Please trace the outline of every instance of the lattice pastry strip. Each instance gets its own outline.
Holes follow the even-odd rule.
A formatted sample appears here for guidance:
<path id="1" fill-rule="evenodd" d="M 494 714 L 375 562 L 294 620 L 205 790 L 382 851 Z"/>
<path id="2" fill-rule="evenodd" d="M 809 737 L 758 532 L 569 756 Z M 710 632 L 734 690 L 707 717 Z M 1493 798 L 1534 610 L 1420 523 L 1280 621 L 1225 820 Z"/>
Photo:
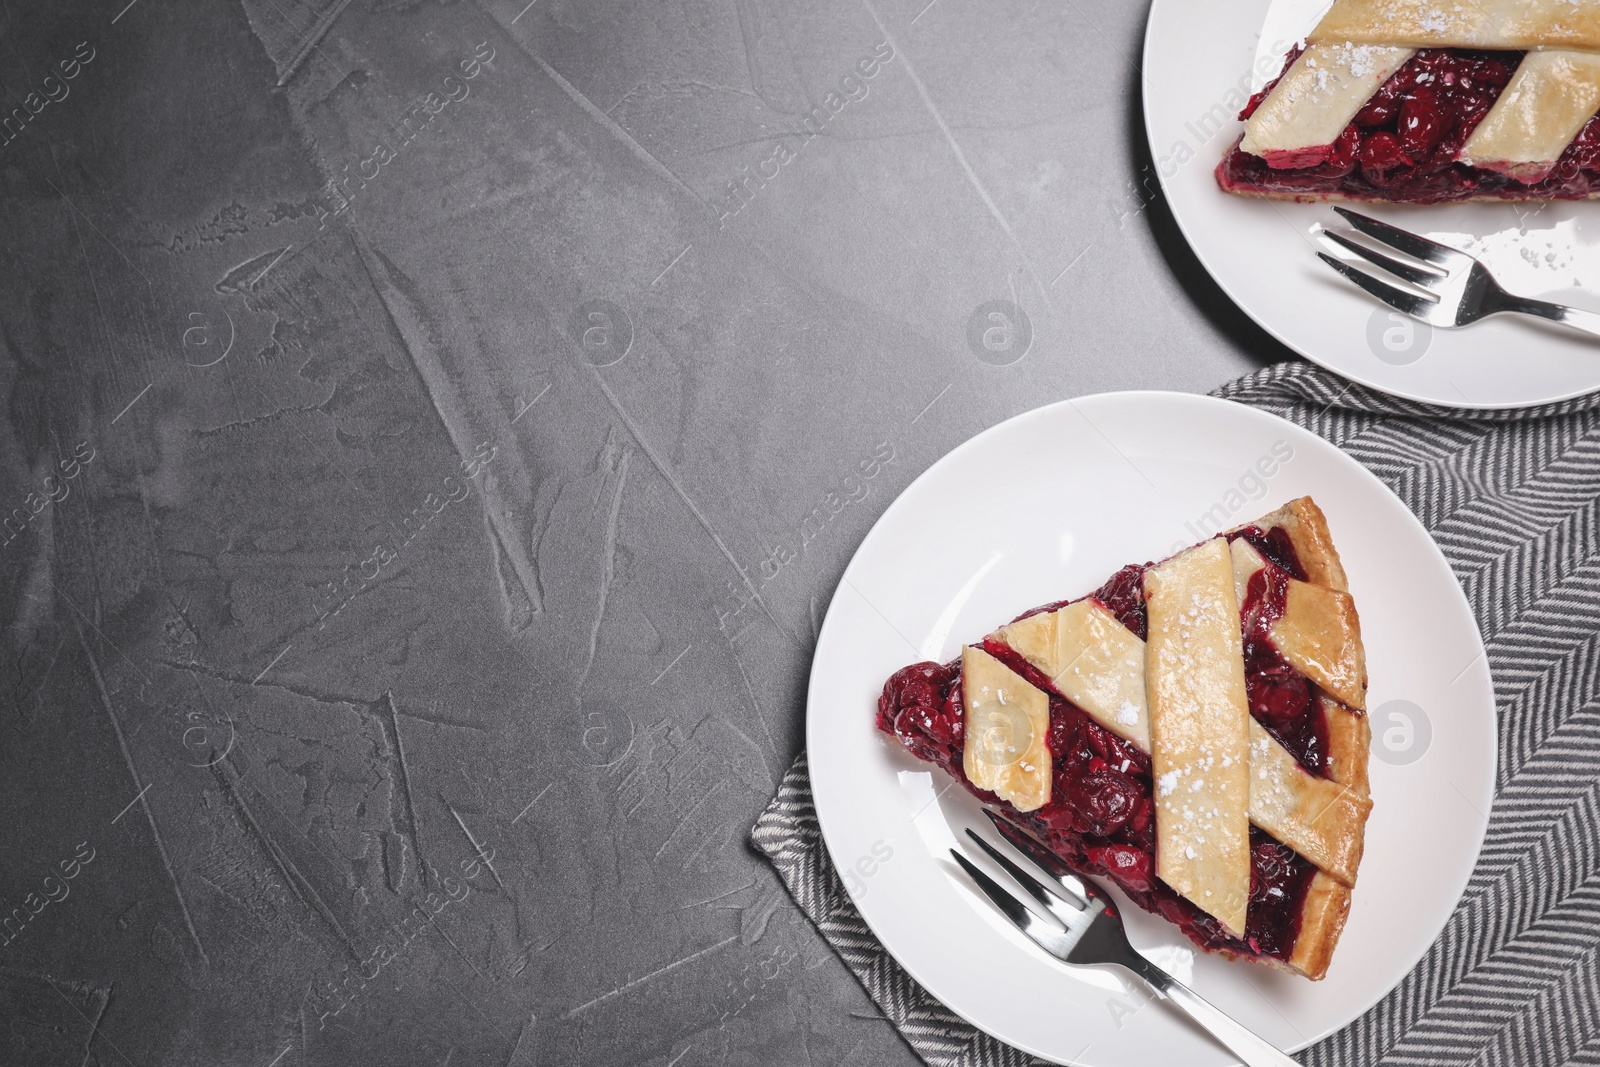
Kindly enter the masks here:
<path id="1" fill-rule="evenodd" d="M 1449 48 L 1526 51 L 1544 47 L 1600 52 L 1600 5 L 1590 0 L 1337 0 L 1309 37 L 1314 41 L 1332 40 L 1426 48 Z"/>
<path id="2" fill-rule="evenodd" d="M 1463 147 L 1461 162 L 1505 172 L 1528 182 L 1542 177 L 1600 109 L 1600 53 L 1565 51 L 1540 51 L 1526 55 L 1506 90 Z"/>

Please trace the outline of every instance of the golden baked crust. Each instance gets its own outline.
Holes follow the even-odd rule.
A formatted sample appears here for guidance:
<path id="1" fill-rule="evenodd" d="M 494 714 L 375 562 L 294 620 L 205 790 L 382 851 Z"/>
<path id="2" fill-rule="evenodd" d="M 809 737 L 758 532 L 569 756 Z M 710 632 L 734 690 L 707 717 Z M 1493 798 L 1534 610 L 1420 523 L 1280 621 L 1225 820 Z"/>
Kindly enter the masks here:
<path id="1" fill-rule="evenodd" d="M 1474 0 L 1470 3 L 1441 3 L 1436 0 L 1338 0 L 1308 38 L 1304 49 L 1248 118 L 1235 150 L 1265 160 L 1269 167 L 1294 171 L 1322 164 L 1338 138 L 1384 84 L 1419 49 L 1459 49 L 1527 52 L 1515 75 L 1459 152 L 1458 163 L 1505 175 L 1521 186 L 1496 188 L 1494 194 L 1465 199 L 1519 201 L 1542 198 L 1527 187 L 1544 181 L 1600 106 L 1600 5 L 1584 0 Z M 1375 199 L 1333 190 L 1259 190 L 1237 181 L 1222 181 L 1225 190 L 1236 195 L 1304 202 Z"/>
<path id="2" fill-rule="evenodd" d="M 1348 916 L 1353 890 L 1321 871 L 1313 876 L 1302 906 L 1300 931 L 1289 959 L 1283 960 L 1266 956 L 1251 956 L 1222 950 L 1220 954 L 1231 959 L 1244 959 L 1316 981 L 1324 979 Z"/>
<path id="3" fill-rule="evenodd" d="M 1266 560 L 1246 541 L 1215 538 L 1148 569 L 1143 580 L 1150 641 L 1142 641 L 1096 600 L 1086 599 L 1012 623 L 989 636 L 1025 659 L 1089 717 L 1152 757 L 1155 781 L 1158 877 L 1237 936 L 1244 931 L 1251 867 L 1248 826 L 1254 824 L 1316 867 L 1301 906 L 1299 931 L 1289 960 L 1247 955 L 1248 959 L 1315 980 L 1324 977 L 1346 919 L 1364 848 L 1365 826 L 1372 807 L 1368 778 L 1370 726 L 1364 714 L 1366 674 L 1360 630 L 1347 578 L 1323 512 L 1309 497 L 1301 497 L 1246 526 L 1285 531 L 1308 581 L 1291 580 L 1283 618 L 1291 624 L 1271 635 L 1280 652 L 1310 680 L 1325 747 L 1326 778 L 1308 773 L 1288 750 L 1251 716 L 1243 686 L 1242 626 L 1222 623 L 1240 618 L 1241 591 Z M 1045 695 L 985 652 L 967 649 L 963 676 L 989 670 L 996 704 L 998 689 L 1022 686 Z M 968 689 L 968 753 L 978 727 L 995 711 Z M 1049 786 L 1031 766 L 1019 809 L 1038 808 Z M 1247 745 L 1240 755 L 1216 724 L 1242 721 Z M 1048 707 L 1030 707 L 1033 736 L 1041 736 Z M 1238 769 L 1245 768 L 1242 810 L 1236 794 Z M 995 770 L 1011 789 L 1014 767 Z"/>
<path id="4" fill-rule="evenodd" d="M 1366 715 L 1350 708 L 1324 693 L 1317 696 L 1317 707 L 1323 718 L 1328 776 L 1333 781 L 1347 786 L 1364 797 L 1369 794 L 1368 769 L 1371 739 L 1370 723 Z"/>
<path id="5" fill-rule="evenodd" d="M 1277 838 L 1319 866 L 1302 907 L 1301 926 L 1290 961 L 1259 957 L 1248 958 L 1318 981 L 1324 976 L 1345 923 L 1364 848 L 1365 822 L 1371 810 L 1368 770 L 1371 734 L 1366 715 L 1319 688 L 1314 690 L 1317 712 L 1322 716 L 1328 781 L 1338 787 L 1340 810 L 1324 831 L 1337 841 L 1337 874 L 1287 836 Z M 1348 596 L 1348 580 L 1323 512 L 1310 497 L 1300 497 L 1262 518 L 1238 528 L 1283 529 L 1290 539 L 1309 584 Z M 1357 620 L 1351 628 L 1361 661 L 1360 704 L 1365 707 L 1365 659 Z"/>
<path id="6" fill-rule="evenodd" d="M 1600 52 L 1600 6 L 1568 0 L 1473 0 L 1459 3 L 1436 0 L 1337 0 L 1308 38 L 1312 41 L 1340 41 L 1425 48 L 1454 48 L 1527 51 L 1543 47 Z"/>
<path id="7" fill-rule="evenodd" d="M 1324 583 L 1346 580 L 1320 510 L 1308 501 L 1300 499 L 1276 514 L 1293 541 L 1297 537 L 1304 552 L 1303 569 L 1315 572 L 1323 582 L 1288 579 L 1282 616 L 1272 623 L 1269 634 L 1273 644 L 1286 661 L 1320 687 L 1358 711 L 1364 710 L 1367 684 L 1366 666 L 1358 613 L 1350 593 Z M 1244 539 L 1231 543 L 1236 594 L 1243 605 L 1250 578 L 1266 564 L 1260 553 Z"/>
<path id="8" fill-rule="evenodd" d="M 1283 74 L 1274 88 L 1247 121 L 1240 151 L 1273 159 L 1273 153 L 1290 153 L 1331 145 L 1384 83 L 1415 54 L 1415 49 L 1326 41 L 1310 45 Z"/>
<path id="9" fill-rule="evenodd" d="M 1320 687 L 1356 710 L 1365 710 L 1367 681 L 1364 651 L 1357 612 L 1350 594 L 1311 583 L 1289 579 L 1283 615 L 1269 629 L 1271 640 L 1285 660 Z"/>
<path id="10" fill-rule="evenodd" d="M 1308 582 L 1348 593 L 1348 581 L 1324 514 L 1310 497 L 1300 497 L 1249 525 L 1265 530 L 1282 528 L 1290 538 Z M 1363 713 L 1365 682 L 1363 645 L 1363 698 L 1358 708 L 1352 708 L 1325 693 L 1317 693 L 1317 704 L 1324 718 L 1329 777 L 1364 796 L 1368 794 L 1368 766 L 1370 754 L 1370 724 Z"/>

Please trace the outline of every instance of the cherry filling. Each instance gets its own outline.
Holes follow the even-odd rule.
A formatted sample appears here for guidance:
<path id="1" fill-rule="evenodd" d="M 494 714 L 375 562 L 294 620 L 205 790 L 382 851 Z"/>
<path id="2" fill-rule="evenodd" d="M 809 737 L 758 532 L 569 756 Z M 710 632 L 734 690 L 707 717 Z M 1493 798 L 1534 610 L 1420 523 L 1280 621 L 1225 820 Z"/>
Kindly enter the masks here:
<path id="1" fill-rule="evenodd" d="M 1049 743 L 1054 771 L 1050 802 L 1032 813 L 1013 813 L 1076 871 L 1114 880 L 1138 905 L 1169 920 L 1204 948 L 1287 960 L 1298 936 L 1302 903 L 1317 867 L 1255 827 L 1251 831 L 1252 884 L 1244 939 L 1233 938 L 1212 917 L 1167 887 L 1155 875 L 1155 820 L 1150 757 L 1104 728 L 1055 690 L 1047 677 L 1006 645 L 989 638 L 982 648 L 1050 697 Z M 1280 658 L 1266 635 L 1272 622 L 1283 615 L 1288 577 L 1306 577 L 1286 530 L 1249 527 L 1228 536 L 1246 540 L 1272 564 L 1252 579 L 1240 614 L 1249 624 L 1245 634 L 1245 669 L 1252 714 L 1312 773 L 1324 776 L 1326 744 L 1308 681 Z M 984 801 L 1009 807 L 994 794 L 974 787 L 963 771 L 964 711 L 959 660 L 948 664 L 922 662 L 901 669 L 887 681 L 878 701 L 877 726 L 918 758 L 941 767 Z M 1126 566 L 1091 595 L 1132 632 L 1147 640 L 1148 622 L 1143 590 L 1144 565 Z M 1018 619 L 1061 608 L 1074 601 L 1057 601 L 1026 612 Z"/>
<path id="2" fill-rule="evenodd" d="M 1583 199 L 1600 190 L 1600 116 L 1590 120 L 1549 173 L 1520 180 L 1510 174 L 1457 162 L 1464 144 L 1504 91 L 1522 58 L 1522 53 L 1432 49 L 1420 51 L 1386 82 L 1330 147 L 1272 161 L 1231 148 L 1217 169 L 1218 183 L 1227 191 L 1296 197 L 1338 195 L 1357 200 L 1383 200 L 1430 204 L 1480 197 L 1515 199 Z M 1276 85 L 1275 81 L 1250 100 L 1240 117 L 1248 118 Z M 1300 49 L 1290 53 L 1284 70 L 1298 58 Z"/>
<path id="3" fill-rule="evenodd" d="M 1121 569 L 1100 589 L 1091 595 L 1110 611 L 1124 626 L 1142 640 L 1148 640 L 1148 617 L 1143 591 L 1143 577 L 1151 564 L 1129 565 Z"/>

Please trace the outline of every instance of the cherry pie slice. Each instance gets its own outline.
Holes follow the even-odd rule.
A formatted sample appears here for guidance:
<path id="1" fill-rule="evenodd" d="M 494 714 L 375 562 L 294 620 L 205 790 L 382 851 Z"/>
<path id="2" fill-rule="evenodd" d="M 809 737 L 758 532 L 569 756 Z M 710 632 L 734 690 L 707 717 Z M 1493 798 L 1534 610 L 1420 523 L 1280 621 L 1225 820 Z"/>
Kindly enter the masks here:
<path id="1" fill-rule="evenodd" d="M 1252 960 L 1317 979 L 1323 978 L 1347 915 L 1369 812 L 1365 661 L 1356 611 L 1324 517 L 1311 498 L 1300 498 L 1271 514 L 1157 563 L 1129 565 L 1088 596 L 1038 607 L 963 650 L 959 661 L 910 665 L 889 678 L 878 701 L 877 726 L 918 758 L 935 764 L 1034 833 L 1073 870 L 1114 881 L 1138 905 L 1173 922 L 1203 949 Z"/>
<path id="2" fill-rule="evenodd" d="M 1600 6 L 1596 0 L 1337 0 L 1304 44 L 1290 52 L 1282 75 L 1247 103 L 1245 135 L 1227 153 L 1216 171 L 1220 187 L 1231 193 L 1302 201 L 1353 200 L 1427 204 L 1471 200 L 1585 199 L 1600 196 Z"/>

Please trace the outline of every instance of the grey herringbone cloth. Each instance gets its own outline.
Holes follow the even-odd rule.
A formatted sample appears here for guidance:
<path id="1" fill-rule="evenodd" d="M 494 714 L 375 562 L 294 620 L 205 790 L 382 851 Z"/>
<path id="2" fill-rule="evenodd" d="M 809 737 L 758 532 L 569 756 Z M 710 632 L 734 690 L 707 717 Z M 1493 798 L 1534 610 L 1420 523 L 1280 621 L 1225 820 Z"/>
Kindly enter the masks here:
<path id="1" fill-rule="evenodd" d="M 1304 364 L 1276 365 L 1223 387 L 1216 395 L 1274 412 L 1325 437 L 1370 469 L 1407 503 L 1437 540 L 1456 572 L 1483 632 L 1495 681 L 1499 728 L 1497 797 L 1481 857 L 1463 899 L 1425 958 L 1390 995 L 1353 1024 L 1303 1054 L 1304 1062 L 1322 1067 L 1365 1067 L 1376 1064 L 1473 1064 L 1523 1067 L 1600 1063 L 1600 545 L 1600 396 L 1517 412 L 1447 412 L 1374 393 Z M 821 843 L 804 756 L 799 758 L 752 832 L 752 840 L 771 860 L 799 903 L 914 1049 L 933 1067 L 1032 1067 L 1037 1061 L 974 1030 L 916 985 L 875 939 L 844 892 Z"/>

